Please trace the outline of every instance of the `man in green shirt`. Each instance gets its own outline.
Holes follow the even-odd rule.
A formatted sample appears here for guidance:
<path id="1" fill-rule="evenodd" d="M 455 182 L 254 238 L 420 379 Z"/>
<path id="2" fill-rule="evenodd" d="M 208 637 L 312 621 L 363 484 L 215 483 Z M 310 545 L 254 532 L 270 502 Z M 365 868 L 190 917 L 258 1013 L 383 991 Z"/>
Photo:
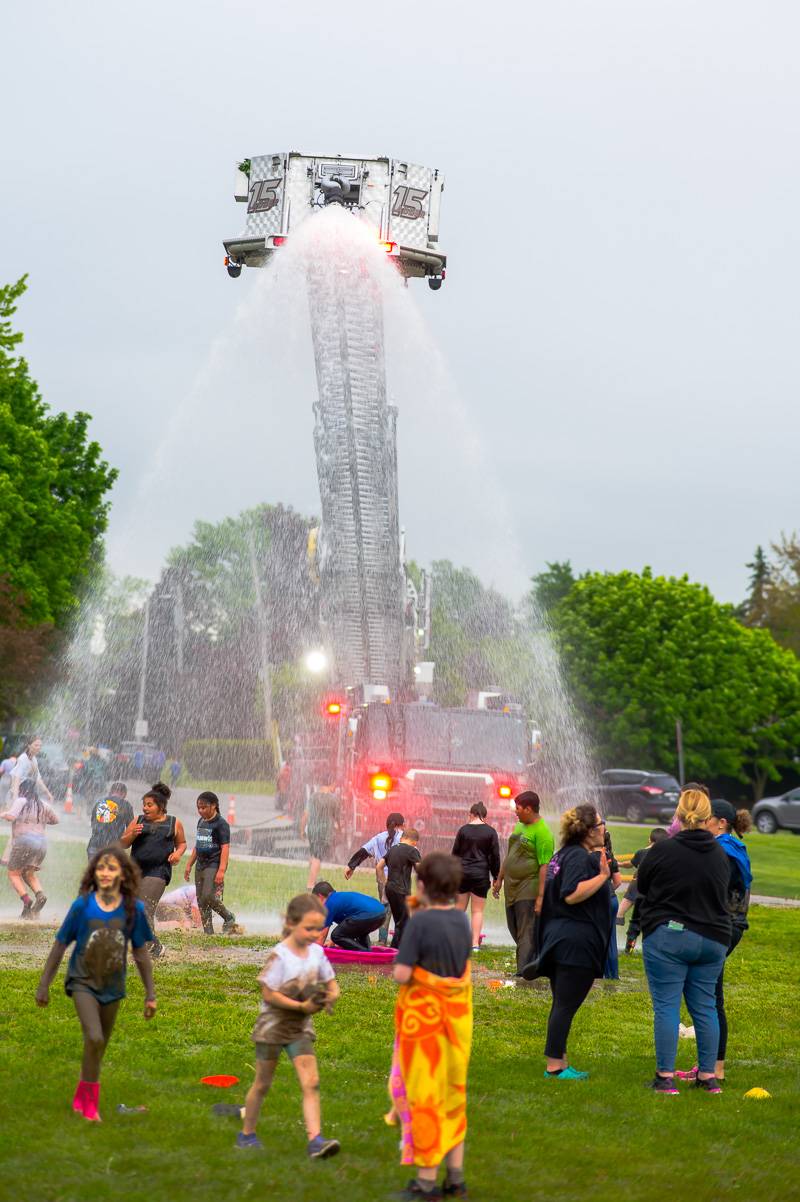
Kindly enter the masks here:
<path id="1" fill-rule="evenodd" d="M 507 925 L 516 945 L 517 971 L 536 957 L 537 922 L 543 902 L 547 866 L 554 853 L 554 839 L 549 827 L 540 814 L 540 799 L 536 792 L 524 791 L 514 800 L 518 821 L 509 839 L 508 850 L 498 878 L 493 887 L 493 897 L 499 897 L 500 887 L 504 886 Z"/>

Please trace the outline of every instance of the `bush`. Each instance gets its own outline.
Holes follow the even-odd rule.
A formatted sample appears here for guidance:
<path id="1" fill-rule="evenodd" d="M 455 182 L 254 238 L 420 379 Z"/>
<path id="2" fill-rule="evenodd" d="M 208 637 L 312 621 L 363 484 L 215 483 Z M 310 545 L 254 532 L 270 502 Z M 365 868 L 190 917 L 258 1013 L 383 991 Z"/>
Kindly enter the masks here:
<path id="1" fill-rule="evenodd" d="M 193 778 L 224 780 L 228 779 L 253 780 L 268 778 L 274 775 L 274 767 L 272 749 L 263 739 L 201 739 L 184 742 L 182 750 L 183 767 L 187 775 Z"/>

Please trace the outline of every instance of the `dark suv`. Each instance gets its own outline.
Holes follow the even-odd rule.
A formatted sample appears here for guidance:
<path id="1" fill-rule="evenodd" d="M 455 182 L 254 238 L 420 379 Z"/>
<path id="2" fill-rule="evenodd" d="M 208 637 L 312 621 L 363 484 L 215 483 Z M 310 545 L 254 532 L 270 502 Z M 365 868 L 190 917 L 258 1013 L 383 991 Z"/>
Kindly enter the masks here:
<path id="1" fill-rule="evenodd" d="M 601 773 L 598 792 L 599 809 L 607 816 L 620 816 L 632 823 L 639 823 L 648 819 L 668 823 L 673 817 L 680 794 L 680 785 L 674 777 L 666 773 L 631 770 L 607 770 Z"/>

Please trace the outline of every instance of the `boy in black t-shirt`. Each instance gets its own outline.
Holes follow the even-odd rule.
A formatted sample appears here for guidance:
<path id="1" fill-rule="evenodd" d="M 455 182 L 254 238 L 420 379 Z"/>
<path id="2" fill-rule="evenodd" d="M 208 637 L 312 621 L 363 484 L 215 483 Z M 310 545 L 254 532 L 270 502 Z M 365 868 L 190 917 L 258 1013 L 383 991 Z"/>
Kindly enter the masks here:
<path id="1" fill-rule="evenodd" d="M 388 872 L 385 888 L 386 899 L 390 906 L 395 925 L 391 948 L 398 948 L 408 916 L 406 901 L 411 892 L 411 874 L 421 858 L 417 845 L 419 841 L 419 832 L 413 828 L 408 828 L 404 832 L 400 842 L 390 847 L 385 856 L 377 865 L 376 872 L 380 881 L 385 866 Z"/>

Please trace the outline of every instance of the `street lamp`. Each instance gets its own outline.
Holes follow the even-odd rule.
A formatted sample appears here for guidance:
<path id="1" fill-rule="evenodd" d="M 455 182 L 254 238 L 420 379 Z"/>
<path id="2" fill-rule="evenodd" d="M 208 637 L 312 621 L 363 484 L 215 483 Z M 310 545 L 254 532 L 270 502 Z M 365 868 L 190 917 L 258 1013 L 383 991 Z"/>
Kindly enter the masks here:
<path id="1" fill-rule="evenodd" d="M 320 649 L 314 649 L 307 653 L 304 660 L 305 666 L 308 671 L 315 675 L 319 675 L 327 671 L 329 665 L 328 658 L 324 651 Z"/>

